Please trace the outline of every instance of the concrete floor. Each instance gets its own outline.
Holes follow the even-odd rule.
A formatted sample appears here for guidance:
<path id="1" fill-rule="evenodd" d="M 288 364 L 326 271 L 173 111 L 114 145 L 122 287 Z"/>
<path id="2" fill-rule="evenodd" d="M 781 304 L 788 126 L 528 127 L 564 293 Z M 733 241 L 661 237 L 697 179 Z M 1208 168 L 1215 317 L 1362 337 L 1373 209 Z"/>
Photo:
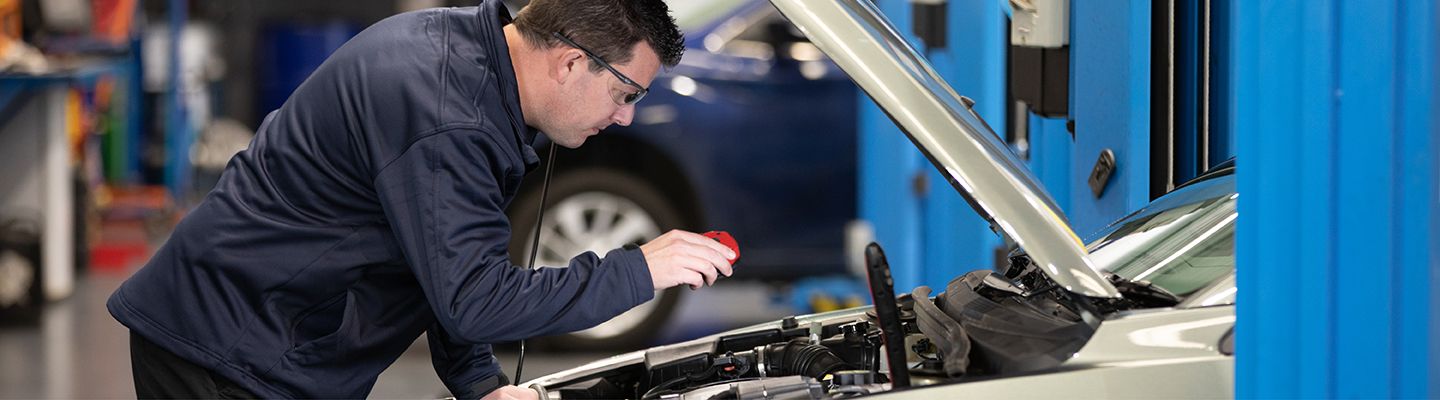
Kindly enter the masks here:
<path id="1" fill-rule="evenodd" d="M 129 273 L 97 271 L 83 275 L 72 298 L 48 304 L 39 327 L 0 327 L 0 399 L 135 398 L 128 352 L 128 331 L 107 313 L 104 302 Z M 784 317 L 793 312 L 785 306 L 771 301 L 771 286 L 759 283 L 739 281 L 722 281 L 718 286 L 691 293 L 680 304 L 678 317 L 662 334 L 664 343 L 701 336 L 721 330 Z M 380 377 L 371 394 L 371 398 L 438 398 L 449 394 L 434 375 L 423 337 Z M 524 374 L 527 379 L 558 371 L 611 355 L 607 353 L 563 353 L 532 351 L 527 356 Z M 499 352 L 498 356 L 508 374 L 513 374 L 516 357 L 512 350 Z M 708 305 L 725 304 L 724 309 Z"/>

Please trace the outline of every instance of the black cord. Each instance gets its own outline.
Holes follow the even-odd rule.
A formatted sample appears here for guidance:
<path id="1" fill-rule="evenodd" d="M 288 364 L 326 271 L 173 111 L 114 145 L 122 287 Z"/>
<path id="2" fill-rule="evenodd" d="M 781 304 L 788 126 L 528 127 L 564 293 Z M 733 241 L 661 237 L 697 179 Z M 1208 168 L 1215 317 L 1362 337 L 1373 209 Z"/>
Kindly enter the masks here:
<path id="1" fill-rule="evenodd" d="M 717 371 L 713 364 L 704 371 L 699 371 L 695 374 L 681 374 L 681 376 L 652 387 L 638 398 L 644 400 L 654 399 L 667 391 L 670 391 L 670 387 L 676 384 L 687 383 L 687 381 L 700 381 L 713 375 Z M 729 381 L 750 380 L 750 378 L 734 378 L 734 380 L 719 381 L 719 383 L 712 383 L 715 384 L 726 383 Z"/>
<path id="2" fill-rule="evenodd" d="M 527 269 L 533 269 L 538 252 L 539 239 L 545 210 L 546 199 L 548 195 L 548 188 L 551 179 L 555 157 L 556 147 L 555 143 L 552 141 L 549 147 L 548 156 L 542 187 L 542 196 L 538 208 L 536 222 L 533 229 L 533 239 Z M 526 348 L 524 338 L 519 343 L 519 351 L 515 376 L 513 381 L 517 383 L 521 382 L 521 374 L 523 370 L 523 366 Z"/>
<path id="3" fill-rule="evenodd" d="M 668 390 L 670 386 L 688 381 L 690 379 L 684 375 L 680 377 L 671 379 L 661 383 L 652 388 L 640 396 L 641 400 L 649 400 L 654 398 L 659 394 Z"/>

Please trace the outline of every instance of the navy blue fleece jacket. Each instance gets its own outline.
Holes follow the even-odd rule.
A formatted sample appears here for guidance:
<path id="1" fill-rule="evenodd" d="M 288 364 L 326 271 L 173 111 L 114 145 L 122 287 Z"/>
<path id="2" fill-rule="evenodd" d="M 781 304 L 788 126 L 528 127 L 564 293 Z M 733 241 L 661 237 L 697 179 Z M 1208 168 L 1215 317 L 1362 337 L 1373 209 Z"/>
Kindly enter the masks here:
<path id="1" fill-rule="evenodd" d="M 109 312 L 133 332 L 264 397 L 364 397 L 377 378 L 421 333 L 428 332 L 435 368 L 443 382 L 459 397 L 480 396 L 504 379 L 487 344 L 589 328 L 653 297 L 653 287 L 643 255 L 635 249 L 579 255 L 565 268 L 524 269 L 509 262 L 510 225 L 504 212 L 525 174 L 539 164 L 531 144 L 537 132 L 524 125 L 517 84 L 502 29 L 510 17 L 499 0 L 485 0 L 479 7 L 426 10 L 398 15 L 375 24 L 342 46 L 261 125 L 251 146 L 231 160 L 215 189 L 181 221 L 166 244 L 108 300 Z"/>

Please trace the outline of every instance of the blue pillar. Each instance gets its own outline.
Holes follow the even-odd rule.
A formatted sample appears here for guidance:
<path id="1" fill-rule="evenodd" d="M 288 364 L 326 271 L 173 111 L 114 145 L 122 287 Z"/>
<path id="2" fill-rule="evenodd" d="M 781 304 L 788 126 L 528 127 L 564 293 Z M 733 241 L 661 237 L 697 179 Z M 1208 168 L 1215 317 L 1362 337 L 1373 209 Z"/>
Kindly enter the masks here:
<path id="1" fill-rule="evenodd" d="M 190 148 L 194 141 L 194 134 L 191 129 L 184 98 L 186 89 L 181 73 L 182 69 L 180 52 L 183 30 L 188 20 L 188 2 L 184 0 L 168 0 L 168 21 L 169 38 L 168 47 L 168 92 L 165 99 L 166 133 L 166 161 L 164 179 L 171 196 L 180 204 L 185 205 L 189 196 L 190 180 Z"/>
<path id="2" fill-rule="evenodd" d="M 924 172 L 925 161 L 883 111 L 867 96 L 859 96 L 859 128 L 858 168 L 859 216 L 873 225 L 877 242 L 884 247 L 897 288 L 911 288 L 920 281 L 923 216 L 920 202 L 912 184 L 916 175 Z M 891 0 L 876 2 L 883 13 L 912 44 L 919 41 L 909 34 L 911 17 L 908 2 Z"/>
<path id="3" fill-rule="evenodd" d="M 1075 121 L 1075 138 L 1072 150 L 1069 180 L 1075 189 L 1069 191 L 1070 201 L 1066 211 L 1075 232 L 1084 237 L 1148 203 L 1150 182 L 1150 122 L 1151 2 L 1146 0 L 1096 1 L 1071 1 L 1072 51 L 1071 116 Z M 1102 149 L 1112 149 L 1116 158 L 1116 169 L 1103 195 L 1097 199 L 1085 183 Z"/>
<path id="4" fill-rule="evenodd" d="M 1073 149 L 1073 141 L 1066 127 L 1066 120 L 1057 118 L 1046 118 L 1030 113 L 1028 119 L 1030 150 L 1027 165 L 1066 214 L 1070 215 L 1073 190 L 1089 190 L 1087 186 L 1080 182 L 1077 187 L 1071 180 L 1071 160 Z"/>
<path id="5" fill-rule="evenodd" d="M 860 216 L 874 225 L 877 241 L 885 246 L 897 287 L 903 291 L 921 284 L 941 288 L 952 278 L 966 271 L 993 267 L 994 250 L 1000 242 L 987 223 L 976 215 L 947 182 L 869 98 L 861 97 L 859 166 Z M 1008 42 L 1007 20 L 998 1 L 951 1 L 947 7 L 947 46 L 925 52 L 937 72 L 959 93 L 977 101 L 976 109 L 998 133 L 1005 130 L 1005 53 Z M 912 10 L 910 1 L 889 0 L 877 2 L 883 12 L 917 49 L 924 50 L 923 43 L 912 35 Z M 923 190 L 916 191 L 916 179 L 923 181 Z"/>
<path id="6" fill-rule="evenodd" d="M 1237 329 L 1236 393 L 1239 398 L 1407 398 L 1433 396 L 1435 373 L 1434 280 L 1436 268 L 1437 149 L 1436 70 L 1436 12 L 1434 3 L 1391 0 L 1359 3 L 1328 0 L 1280 0 L 1231 4 L 1233 100 L 1229 108 L 1239 161 L 1240 218 L 1237 235 L 1237 265 L 1240 287 Z"/>

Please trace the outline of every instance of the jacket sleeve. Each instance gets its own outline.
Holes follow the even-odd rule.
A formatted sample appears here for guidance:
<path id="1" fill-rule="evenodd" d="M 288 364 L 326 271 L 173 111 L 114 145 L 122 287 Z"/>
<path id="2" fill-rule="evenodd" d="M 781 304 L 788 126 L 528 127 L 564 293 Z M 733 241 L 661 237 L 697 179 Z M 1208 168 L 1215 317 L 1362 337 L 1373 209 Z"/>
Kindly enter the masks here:
<path id="1" fill-rule="evenodd" d="M 509 379 L 500 368 L 488 344 L 469 344 L 456 342 L 437 324 L 433 324 L 426 333 L 434 368 L 441 380 L 456 399 L 478 399 L 501 386 L 509 384 Z"/>
<path id="2" fill-rule="evenodd" d="M 440 325 L 454 342 L 475 344 L 510 341 L 589 328 L 653 297 L 653 287 L 644 258 L 639 249 L 610 251 L 603 260 L 590 251 L 573 258 L 567 268 L 526 269 L 512 264 L 508 255 L 510 226 L 503 208 L 509 201 L 501 183 L 507 175 L 524 169 L 517 157 L 509 154 L 489 135 L 478 130 L 454 129 L 419 139 L 377 173 L 375 187 L 389 224 Z"/>

